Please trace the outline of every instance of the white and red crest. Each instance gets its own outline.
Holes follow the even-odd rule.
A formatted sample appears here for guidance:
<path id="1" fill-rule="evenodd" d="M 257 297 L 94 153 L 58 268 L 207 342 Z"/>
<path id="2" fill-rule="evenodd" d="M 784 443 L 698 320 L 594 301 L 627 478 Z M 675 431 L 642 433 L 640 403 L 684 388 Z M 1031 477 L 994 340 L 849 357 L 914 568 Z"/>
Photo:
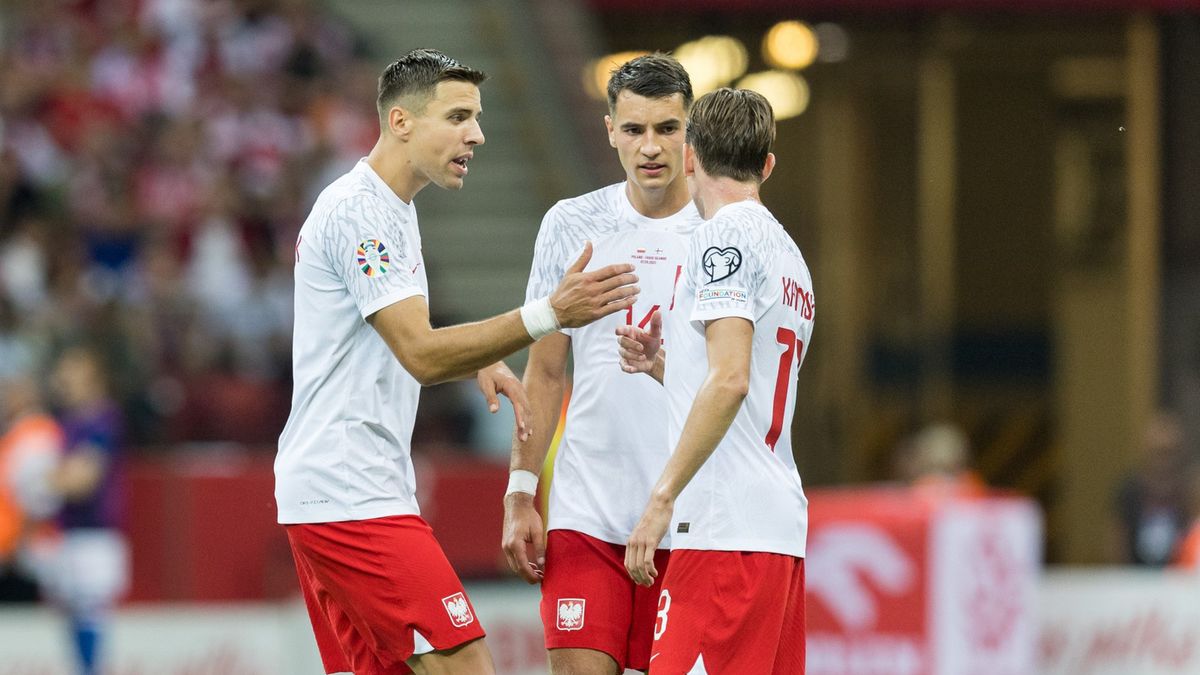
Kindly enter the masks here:
<path id="1" fill-rule="evenodd" d="M 443 598 L 442 601 L 451 619 L 453 625 L 460 628 L 469 625 L 474 621 L 474 617 L 471 608 L 462 592 L 458 592 L 450 596 Z"/>
<path id="2" fill-rule="evenodd" d="M 563 598 L 558 600 L 557 605 L 557 629 L 567 631 L 581 630 L 584 624 L 586 600 L 581 598 Z"/>

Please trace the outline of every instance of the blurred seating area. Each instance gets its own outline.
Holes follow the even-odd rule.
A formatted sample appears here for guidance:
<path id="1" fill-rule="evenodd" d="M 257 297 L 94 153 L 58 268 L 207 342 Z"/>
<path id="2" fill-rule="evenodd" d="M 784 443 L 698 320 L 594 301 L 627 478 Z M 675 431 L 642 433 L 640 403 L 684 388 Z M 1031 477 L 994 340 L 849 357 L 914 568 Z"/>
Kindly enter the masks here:
<path id="1" fill-rule="evenodd" d="M 314 3 L 296 0 L 16 0 L 0 8 L 0 376 L 41 371 L 67 344 L 92 343 L 104 349 L 125 416 L 129 442 L 139 445 L 208 440 L 273 443 L 286 417 L 290 395 L 291 265 L 295 236 L 317 189 L 371 148 L 378 130 L 370 107 L 377 69 L 353 32 Z"/>

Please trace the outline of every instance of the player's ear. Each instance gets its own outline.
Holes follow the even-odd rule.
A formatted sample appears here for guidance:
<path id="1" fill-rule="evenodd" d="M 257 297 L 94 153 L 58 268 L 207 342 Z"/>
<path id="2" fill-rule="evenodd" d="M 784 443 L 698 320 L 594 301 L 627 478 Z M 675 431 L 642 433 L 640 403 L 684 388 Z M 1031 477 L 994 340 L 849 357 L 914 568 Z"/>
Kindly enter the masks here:
<path id="1" fill-rule="evenodd" d="M 776 163 L 776 156 L 772 153 L 768 153 L 762 172 L 760 183 L 766 181 L 772 173 Z"/>
<path id="2" fill-rule="evenodd" d="M 398 105 L 393 105 L 388 112 L 388 128 L 389 132 L 400 140 L 407 141 L 412 129 L 412 121 L 413 117 L 409 110 Z"/>
<path id="3" fill-rule="evenodd" d="M 605 115 L 604 120 L 610 147 L 616 148 L 615 132 L 612 120 L 611 115 Z"/>
<path id="4" fill-rule="evenodd" d="M 694 167 L 695 159 L 694 151 L 689 143 L 685 142 L 683 146 L 683 167 L 685 176 L 690 177 L 694 176 L 695 171 Z"/>

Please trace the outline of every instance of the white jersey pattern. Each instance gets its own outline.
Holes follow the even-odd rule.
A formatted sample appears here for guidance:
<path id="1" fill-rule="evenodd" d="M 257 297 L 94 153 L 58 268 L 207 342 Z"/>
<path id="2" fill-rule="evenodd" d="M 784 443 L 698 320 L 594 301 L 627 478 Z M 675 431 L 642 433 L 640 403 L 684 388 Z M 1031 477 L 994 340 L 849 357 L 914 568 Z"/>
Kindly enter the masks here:
<path id="1" fill-rule="evenodd" d="M 668 397 L 670 446 L 677 446 L 685 420 L 708 372 L 705 322 L 737 316 L 754 322 L 749 390 L 726 435 L 676 501 L 671 527 L 673 549 L 769 552 L 804 557 L 807 526 L 807 503 L 793 457 L 790 430 L 795 402 L 797 374 L 812 334 L 814 309 L 811 276 L 797 246 L 771 213 L 758 202 L 746 201 L 726 205 L 693 234 L 677 295 L 677 310 L 669 316 L 664 331 L 668 347 L 665 386 Z"/>
<path id="2" fill-rule="evenodd" d="M 283 524 L 333 522 L 418 513 L 410 447 L 420 388 L 365 319 L 386 306 L 428 291 L 415 208 L 401 200 L 364 160 L 322 192 L 301 229 L 296 248 L 295 283 L 295 322 L 293 343 L 294 387 L 291 413 L 280 438 L 275 466 L 278 519 Z"/>
<path id="3" fill-rule="evenodd" d="M 660 219 L 647 218 L 636 211 L 629 200 L 624 182 L 571 199 L 560 201 L 546 213 L 538 236 L 526 299 L 531 300 L 553 293 L 568 267 L 578 258 L 586 241 L 594 245 L 588 270 L 619 263 L 633 263 L 639 278 L 640 296 L 632 311 L 619 312 L 579 329 L 563 329 L 571 338 L 573 383 L 563 436 L 557 452 L 549 510 L 548 529 L 569 529 L 612 543 L 625 544 L 669 455 L 665 425 L 666 399 L 661 386 L 646 376 L 625 374 L 620 368 L 614 328 L 628 322 L 645 326 L 654 307 L 667 316 L 672 310 L 675 284 L 682 269 L 688 235 L 703 221 L 691 201 L 675 215 Z"/>

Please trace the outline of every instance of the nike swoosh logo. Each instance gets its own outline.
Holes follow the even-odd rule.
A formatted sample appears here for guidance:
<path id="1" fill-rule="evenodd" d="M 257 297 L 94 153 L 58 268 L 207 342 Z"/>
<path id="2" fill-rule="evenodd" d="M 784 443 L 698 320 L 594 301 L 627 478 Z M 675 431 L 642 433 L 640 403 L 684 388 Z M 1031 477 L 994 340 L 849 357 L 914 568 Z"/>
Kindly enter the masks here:
<path id="1" fill-rule="evenodd" d="M 656 653 L 652 655 L 651 654 L 649 661 L 651 662 L 661 654 L 662 653 Z"/>

